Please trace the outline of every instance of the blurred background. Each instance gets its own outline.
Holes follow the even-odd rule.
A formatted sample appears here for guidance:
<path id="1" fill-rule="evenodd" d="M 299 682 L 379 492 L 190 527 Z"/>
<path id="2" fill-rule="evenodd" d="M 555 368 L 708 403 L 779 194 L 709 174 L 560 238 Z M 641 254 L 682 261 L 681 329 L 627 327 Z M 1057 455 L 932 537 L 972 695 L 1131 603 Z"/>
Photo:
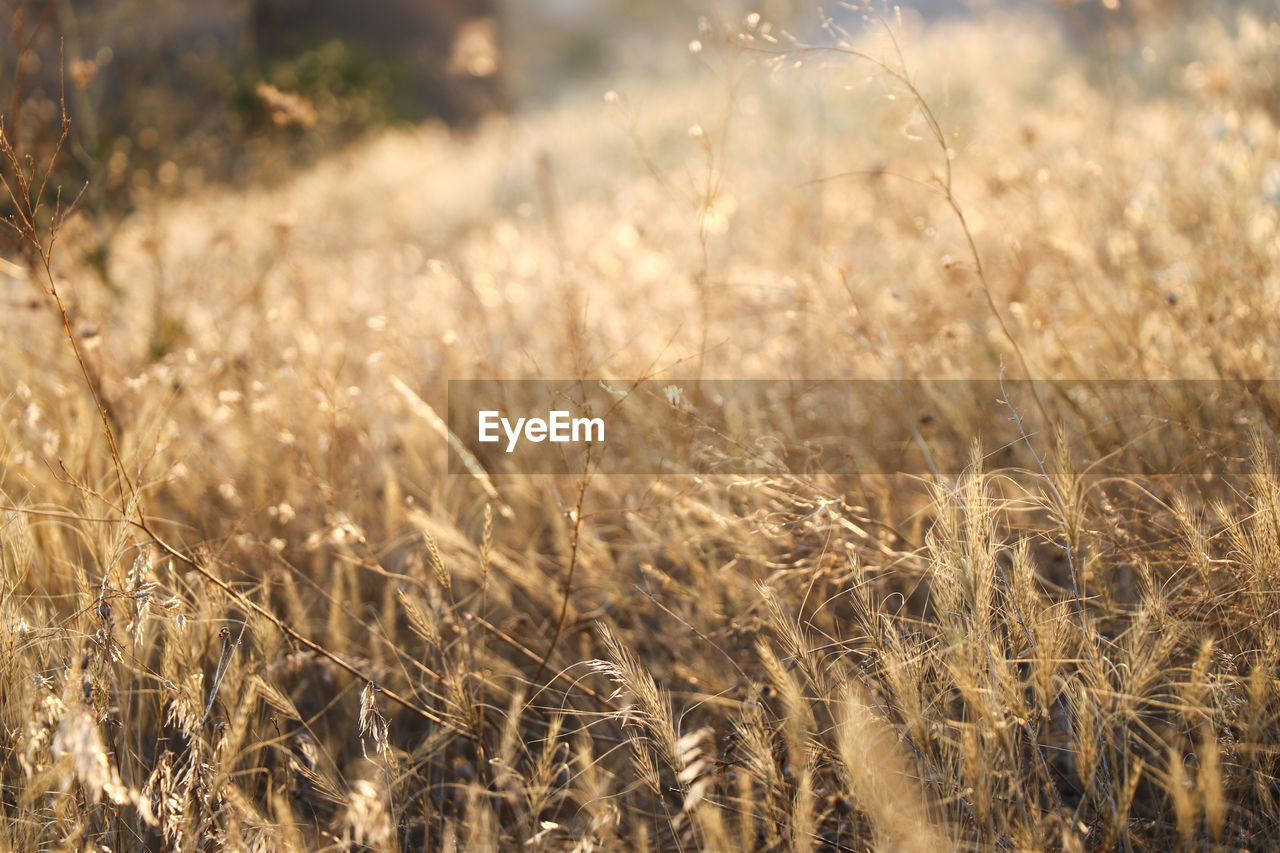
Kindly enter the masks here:
<path id="1" fill-rule="evenodd" d="M 491 115 L 534 109 L 570 91 L 624 70 L 653 76 L 689 69 L 684 47 L 697 33 L 699 20 L 737 22 L 751 11 L 803 38 L 822 39 L 819 4 L 808 0 L 470 0 L 246 0 L 3 0 L 0 99 L 5 131 L 18 149 L 40 159 L 57 143 L 63 106 L 72 123 L 55 181 L 72 194 L 87 185 L 82 207 L 119 214 L 152 195 L 189 192 L 209 182 L 267 180 L 378 127 L 434 119 L 462 133 Z M 1088 51 L 1125 51 L 1136 28 L 1210 6 L 1209 0 L 918 0 L 906 13 L 926 19 L 1029 8 Z M 846 4 L 828 4 L 823 11 L 847 26 L 857 26 L 860 14 Z M 1226 13 L 1240 3 L 1216 3 Z"/>

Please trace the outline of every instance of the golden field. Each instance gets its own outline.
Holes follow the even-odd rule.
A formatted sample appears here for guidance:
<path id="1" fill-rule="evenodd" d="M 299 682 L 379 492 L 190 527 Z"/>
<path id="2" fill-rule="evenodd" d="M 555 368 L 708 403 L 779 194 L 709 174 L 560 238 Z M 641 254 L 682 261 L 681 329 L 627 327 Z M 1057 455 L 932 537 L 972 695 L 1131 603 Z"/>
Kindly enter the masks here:
<path id="1" fill-rule="evenodd" d="M 889 15 L 857 35 L 833 29 L 806 45 L 759 20 L 704 24 L 680 59 L 457 135 L 435 125 L 390 130 L 259 186 L 159 191 L 125 218 L 37 214 L 24 221 L 42 164 L 10 158 L 4 172 L 27 250 L 0 264 L 0 850 L 1269 850 L 1280 844 L 1280 494 L 1275 432 L 1256 426 L 1247 477 L 1077 476 L 1049 434 L 1029 435 L 1047 466 L 1015 473 L 976 458 L 959 477 L 450 475 L 444 385 L 449 378 L 899 378 L 1245 379 L 1277 376 L 1280 356 L 1280 18 L 1242 11 L 1222 18 L 1150 19 L 1105 43 L 1072 41 L 1033 16 L 927 25 Z M 1212 411 L 1208 428 L 1235 429 L 1236 411 Z"/>

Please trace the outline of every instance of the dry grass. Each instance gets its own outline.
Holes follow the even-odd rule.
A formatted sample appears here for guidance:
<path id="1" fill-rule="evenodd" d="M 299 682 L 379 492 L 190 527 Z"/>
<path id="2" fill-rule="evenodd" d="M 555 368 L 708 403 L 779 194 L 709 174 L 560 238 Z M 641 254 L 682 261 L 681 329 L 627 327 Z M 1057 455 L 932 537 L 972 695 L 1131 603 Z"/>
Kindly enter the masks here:
<path id="1" fill-rule="evenodd" d="M 880 32 L 822 52 L 772 40 L 763 22 L 701 32 L 692 82 L 632 85 L 489 126 L 463 141 L 430 127 L 376 138 L 270 189 L 214 191 L 145 208 L 115 227 L 105 286 L 79 254 L 102 239 L 87 218 L 66 219 L 49 262 L 0 266 L 0 849 L 1057 850 L 1266 849 L 1280 844 L 1280 493 L 1273 432 L 1258 432 L 1248 480 L 1081 477 L 988 469 L 980 455 L 959 479 L 450 477 L 438 416 L 450 376 L 964 377 L 1015 374 L 1107 378 L 1274 377 L 1280 362 L 1274 333 L 1280 287 L 1280 20 L 1240 19 L 1143 34 L 1147 50 L 1119 56 L 1110 88 L 1093 85 L 1086 60 L 1021 18 L 897 34 L 907 65 Z M 48 247 L 47 220 L 35 216 L 32 236 Z"/>

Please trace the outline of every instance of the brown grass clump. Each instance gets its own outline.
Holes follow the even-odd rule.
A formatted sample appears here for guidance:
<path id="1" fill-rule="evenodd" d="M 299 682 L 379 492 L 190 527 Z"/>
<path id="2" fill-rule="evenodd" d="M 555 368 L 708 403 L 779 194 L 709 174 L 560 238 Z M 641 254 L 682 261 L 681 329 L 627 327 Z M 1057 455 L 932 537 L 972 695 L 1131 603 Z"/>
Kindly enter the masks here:
<path id="1" fill-rule="evenodd" d="M 892 18 L 804 43 L 754 15 L 735 28 L 703 21 L 690 61 L 702 74 L 676 84 L 621 80 L 613 92 L 490 125 L 463 142 L 432 128 L 386 133 L 271 188 L 211 191 L 142 209 L 115 225 L 104 279 L 82 255 L 99 226 L 39 188 L 45 167 L 3 143 L 3 177 L 28 254 L 0 265 L 0 850 L 1075 850 L 1268 849 L 1280 844 L 1280 491 L 1274 431 L 1254 423 L 1245 477 L 1089 476 L 1051 434 L 1024 432 L 1042 466 L 1012 471 L 973 434 L 901 436 L 973 454 L 959 476 L 514 476 L 464 458 L 467 475 L 450 475 L 443 383 L 453 377 L 1162 378 L 1238 379 L 1276 376 L 1275 314 L 1280 285 L 1280 124 L 1264 77 L 1280 56 L 1280 21 L 1241 11 L 1238 19 L 1146 33 L 1107 90 L 1092 84 L 1087 62 L 1037 24 L 1013 16 L 927 28 Z M 1174 400 L 1167 417 L 1214 432 L 1239 429 L 1237 413 Z"/>

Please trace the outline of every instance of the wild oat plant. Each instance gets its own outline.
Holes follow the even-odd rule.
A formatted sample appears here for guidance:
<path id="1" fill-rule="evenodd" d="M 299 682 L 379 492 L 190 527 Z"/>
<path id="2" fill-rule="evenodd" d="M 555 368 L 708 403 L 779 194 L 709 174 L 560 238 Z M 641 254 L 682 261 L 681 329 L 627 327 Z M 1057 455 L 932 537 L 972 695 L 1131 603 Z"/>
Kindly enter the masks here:
<path id="1" fill-rule="evenodd" d="M 692 476 L 522 476 L 485 469 L 443 421 L 445 379 L 462 377 L 1251 379 L 1276 375 L 1280 281 L 1280 19 L 1262 9 L 1186 19 L 1152 13 L 1088 40 L 1013 13 L 928 27 L 888 9 L 839 16 L 801 38 L 762 18 L 701 21 L 677 74 L 639 76 L 456 136 L 434 126 L 386 132 L 268 187 L 155 196 L 122 221 L 104 223 L 42 181 L 50 165 L 2 137 L 10 225 L 25 248 L 0 266 L 0 850 L 1265 850 L 1280 846 L 1280 498 L 1274 431 L 1255 424 L 1242 476 L 1099 475 L 1050 433 L 1025 431 L 1039 466 L 1004 468 L 978 421 L 967 435 L 901 435 L 971 455 L 959 474 Z M 1175 399 L 1164 414 L 1210 433 L 1238 428 L 1236 411 Z M 850 452 L 890 451 L 849 433 Z"/>

